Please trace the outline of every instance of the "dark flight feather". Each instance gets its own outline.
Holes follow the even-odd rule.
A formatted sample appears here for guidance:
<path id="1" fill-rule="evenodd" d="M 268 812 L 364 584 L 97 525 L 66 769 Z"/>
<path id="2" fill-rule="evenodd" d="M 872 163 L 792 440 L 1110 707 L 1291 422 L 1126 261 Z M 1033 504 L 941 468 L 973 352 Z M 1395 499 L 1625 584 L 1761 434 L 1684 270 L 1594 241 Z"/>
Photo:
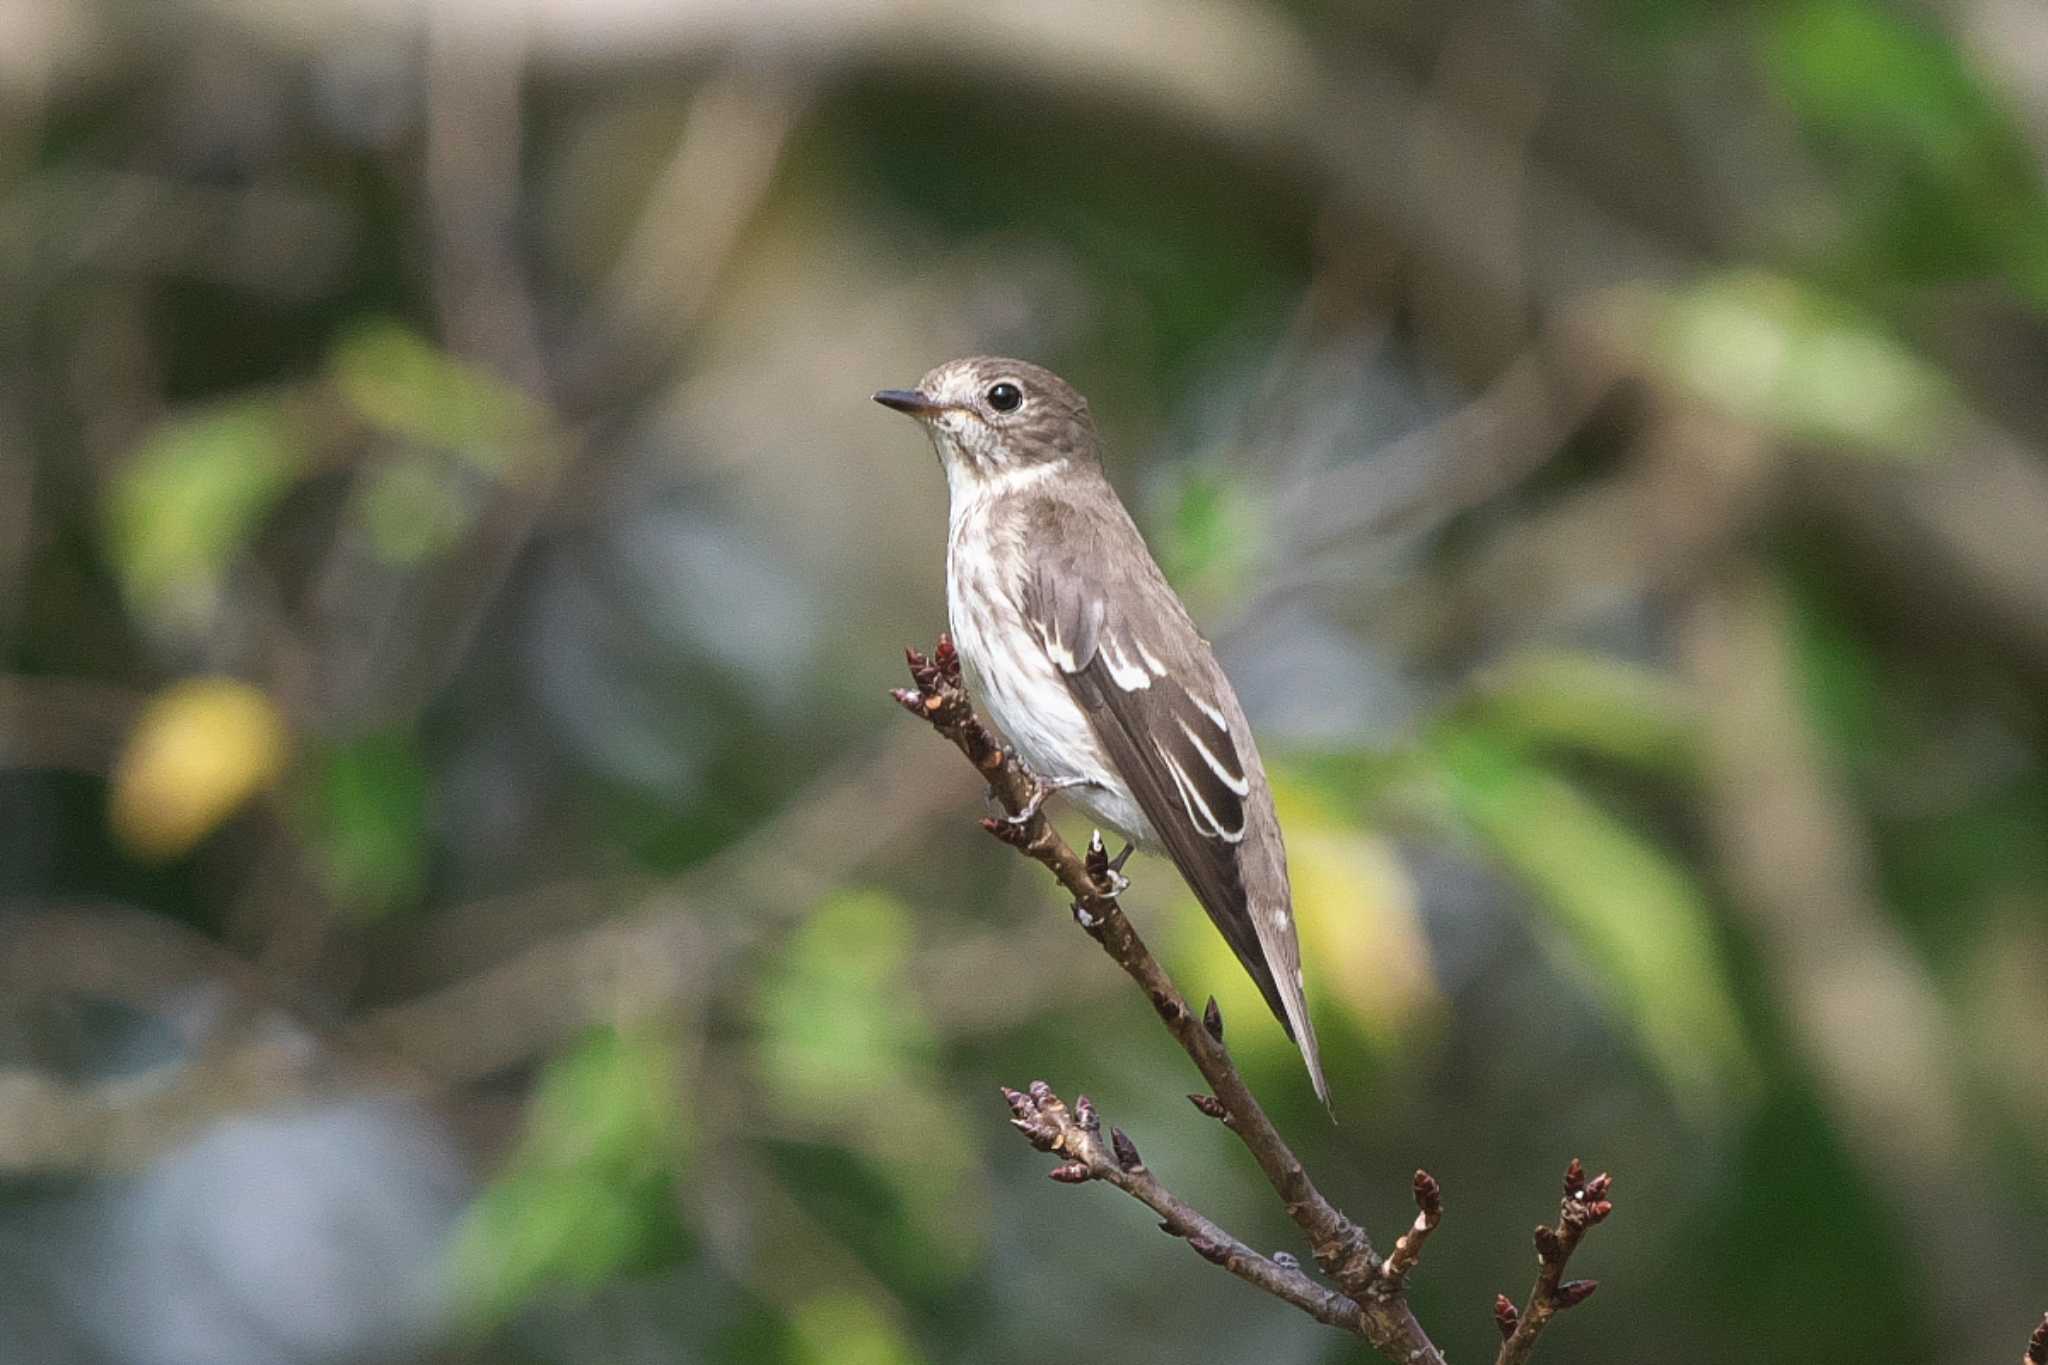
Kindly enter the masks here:
<path id="1" fill-rule="evenodd" d="M 1024 611 L 1166 851 L 1291 1038 L 1295 1035 L 1249 907 L 1241 872 L 1242 844 L 1247 828 L 1245 767 L 1215 696 L 1222 673 L 1164 579 L 1138 575 L 1112 588 L 1100 584 L 1102 559 L 1092 563 L 1042 564 L 1024 594 Z M 1094 548 L 1071 534 L 1042 541 L 1078 558 Z"/>

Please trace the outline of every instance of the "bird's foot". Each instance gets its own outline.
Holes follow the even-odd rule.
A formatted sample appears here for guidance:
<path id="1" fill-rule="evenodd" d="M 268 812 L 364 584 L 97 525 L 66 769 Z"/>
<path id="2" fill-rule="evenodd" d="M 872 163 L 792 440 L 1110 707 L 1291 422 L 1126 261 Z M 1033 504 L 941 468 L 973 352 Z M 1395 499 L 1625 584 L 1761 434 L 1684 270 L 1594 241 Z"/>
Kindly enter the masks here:
<path id="1" fill-rule="evenodd" d="M 1031 774 L 1032 792 L 1023 808 L 1015 814 L 1004 815 L 999 818 L 1011 826 L 1022 826 L 1038 815 L 1046 799 L 1055 792 L 1086 784 L 1088 779 L 1080 777 L 1070 777 L 1051 779 L 1043 779 Z"/>

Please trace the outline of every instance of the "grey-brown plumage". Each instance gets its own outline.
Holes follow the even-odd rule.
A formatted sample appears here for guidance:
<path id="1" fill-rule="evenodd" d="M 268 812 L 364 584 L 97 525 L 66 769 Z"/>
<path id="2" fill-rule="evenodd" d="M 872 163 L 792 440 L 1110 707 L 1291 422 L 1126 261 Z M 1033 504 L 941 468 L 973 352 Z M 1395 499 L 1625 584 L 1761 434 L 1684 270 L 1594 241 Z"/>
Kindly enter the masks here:
<path id="1" fill-rule="evenodd" d="M 912 390 L 882 390 L 876 401 L 916 417 L 926 426 L 949 481 L 948 602 L 954 638 L 986 709 L 1035 777 L 1138 845 L 1161 849 L 1171 858 L 1301 1051 L 1319 1099 L 1329 1100 L 1305 999 L 1283 844 L 1269 785 L 1237 696 L 1103 473 L 1087 403 L 1056 375 L 1021 361 L 975 356 L 936 367 Z"/>

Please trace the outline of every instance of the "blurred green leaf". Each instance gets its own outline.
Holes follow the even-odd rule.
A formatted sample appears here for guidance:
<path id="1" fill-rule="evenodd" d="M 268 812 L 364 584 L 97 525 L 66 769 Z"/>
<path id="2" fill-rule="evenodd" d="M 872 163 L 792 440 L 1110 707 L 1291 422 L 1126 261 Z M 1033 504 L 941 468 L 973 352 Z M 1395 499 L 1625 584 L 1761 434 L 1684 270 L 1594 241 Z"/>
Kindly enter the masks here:
<path id="1" fill-rule="evenodd" d="M 942 1289 L 971 1267 L 987 1235 L 983 1218 L 969 1212 L 961 1197 L 978 1164 L 966 1127 L 949 1114 L 937 1090 L 937 1038 L 907 974 L 914 937 L 909 912 L 892 897 L 874 890 L 836 893 L 813 911 L 766 972 L 757 999 L 762 1067 L 775 1103 L 804 1126 L 841 1143 L 858 1161 L 861 1179 L 840 1178 L 841 1190 L 818 1208 L 829 1221 L 834 1210 L 850 1215 L 836 1220 L 837 1231 L 854 1244 L 870 1243 L 878 1232 L 897 1245 L 878 1255 L 920 1290 Z M 861 1212 L 839 1197 L 871 1182 L 887 1201 Z M 876 1125 L 872 1100 L 877 1093 L 889 1095 L 890 1123 Z M 918 1132 L 916 1163 L 901 1160 L 902 1133 Z M 791 1171 L 793 1182 L 805 1180 L 803 1170 Z"/>
<path id="2" fill-rule="evenodd" d="M 793 1316 L 797 1348 L 794 1358 L 805 1365 L 912 1365 L 921 1358 L 902 1333 L 881 1310 L 861 1296 L 845 1291 L 829 1291 L 812 1296 L 799 1305 Z"/>
<path id="3" fill-rule="evenodd" d="M 1590 10 L 1620 35 L 1649 45 L 1666 46 L 1689 40 L 1696 40 L 1716 23 L 1726 21 L 1731 9 L 1725 0 L 1592 0 Z"/>
<path id="4" fill-rule="evenodd" d="M 1161 565 L 1182 595 L 1200 612 L 1204 603 L 1223 604 L 1235 599 L 1241 590 L 1244 570 L 1258 541 L 1257 516 L 1239 480 L 1219 470 L 1190 466 L 1177 472 L 1164 499 L 1166 515 L 1156 538 Z"/>
<path id="5" fill-rule="evenodd" d="M 1942 373 L 1844 305 L 1790 279 L 1758 271 L 1740 271 L 1710 279 L 1670 300 L 1659 326 L 1654 358 L 1674 379 L 1735 414 L 1796 436 L 1908 459 L 1928 459 L 1966 419 L 1952 385 Z"/>
<path id="6" fill-rule="evenodd" d="M 1665 673 L 1599 653 L 1542 648 L 1522 650 L 1482 672 L 1459 711 L 1531 746 L 1572 750 L 1602 757 L 1654 774 L 1681 777 L 1692 772 L 1697 746 L 1697 711 L 1686 688 Z"/>
<path id="7" fill-rule="evenodd" d="M 673 1184 L 686 1154 L 687 1135 L 678 1101 L 680 1069 L 676 1047 L 664 1039 L 605 1031 L 550 1063 L 533 1098 L 520 1144 L 497 1178 L 468 1210 L 450 1253 L 450 1274 L 468 1318 L 483 1325 L 501 1318 L 550 1285 L 583 1293 L 628 1270 L 671 1260 L 686 1248 L 675 1210 Z"/>
<path id="8" fill-rule="evenodd" d="M 385 563 L 400 567 L 416 565 L 442 554 L 458 544 L 474 522 L 476 506 L 456 473 L 435 460 L 403 454 L 380 465 L 368 475 L 358 507 L 373 552 Z"/>
<path id="9" fill-rule="evenodd" d="M 1418 804 L 1426 807 L 1438 796 L 1435 767 L 1409 747 L 1378 749 L 1360 747 L 1285 751 L 1276 748 L 1272 762 L 1283 763 L 1298 781 L 1312 785 L 1330 799 L 1377 813 L 1398 813 Z"/>
<path id="10" fill-rule="evenodd" d="M 518 1173 L 493 1183 L 467 1211 L 451 1254 L 466 1309 L 477 1320 L 489 1322 L 516 1312 L 536 1291 L 553 1284 L 585 1293 L 600 1286 L 630 1261 L 642 1235 L 642 1210 L 615 1183 L 594 1173 L 570 1170 Z"/>
<path id="11" fill-rule="evenodd" d="M 1770 31 L 1772 69 L 1805 114 L 1835 127 L 1852 128 L 1909 147 L 1929 164 L 1955 164 L 2005 126 L 1961 59 L 1940 32 L 1920 26 L 1868 0 L 1808 0 L 1776 6 Z"/>
<path id="12" fill-rule="evenodd" d="M 349 333 L 334 347 L 329 363 L 332 379 L 345 401 L 366 421 L 387 433 L 459 456 L 484 473 L 499 477 L 524 473 L 534 456 L 546 453 L 549 424 L 546 410 L 518 389 L 473 366 L 461 362 L 404 327 L 388 321 L 364 325 Z"/>
<path id="13" fill-rule="evenodd" d="M 896 900 L 878 891 L 838 893 L 819 906 L 796 932 L 762 984 L 758 1008 L 763 1063 L 779 1101 L 796 1110 L 835 1106 L 876 1090 L 898 1086 L 931 1064 L 937 1050 L 934 1035 L 903 975 L 912 938 L 908 913 Z"/>
<path id="14" fill-rule="evenodd" d="M 1217 177 L 1214 150 L 1141 119 L 1102 118 L 1073 101 L 979 97 L 970 84 L 870 81 L 853 89 L 851 117 L 838 127 L 851 146 L 829 145 L 836 171 L 851 163 L 862 190 L 960 240 L 1000 235 L 1018 243 L 1055 242 L 1081 279 L 1030 274 L 1031 251 L 1011 249 L 1018 279 L 1043 278 L 1057 291 L 1077 287 L 1103 305 L 1084 337 L 1101 358 L 1101 369 L 1132 384 L 1128 402 L 1099 387 L 1089 393 L 1106 411 L 1135 411 L 1146 394 L 1214 352 L 1218 337 L 1284 325 L 1285 305 L 1309 274 L 1312 209 L 1277 167 Z M 1018 186 L 1036 187 L 1021 203 Z"/>
<path id="15" fill-rule="evenodd" d="M 1829 593 L 1817 573 L 1796 571 L 1783 577 L 1791 609 L 1789 635 L 1797 663 L 1805 708 L 1845 771 L 1861 779 L 1877 755 L 1897 748 L 1902 740 L 1888 693 L 1900 690 L 1902 676 L 1885 668 Z"/>
<path id="16" fill-rule="evenodd" d="M 1696 1116 L 1755 1081 L 1757 1070 L 1736 1007 L 1727 965 L 1716 939 L 1705 896 L 1689 872 L 1570 783 L 1476 726 L 1446 725 L 1431 740 L 1458 815 L 1510 872 L 1528 886 L 1564 932 L 1577 965 L 1634 1030 L 1677 1099 Z"/>
<path id="17" fill-rule="evenodd" d="M 773 1176 L 814 1219 L 894 1290 L 929 1299 L 958 1291 L 960 1281 L 981 1266 L 988 1235 L 986 1196 L 972 1185 L 984 1156 L 961 1134 L 973 1125 L 938 1103 L 918 1085 L 888 1091 L 885 1105 L 868 1104 L 817 1115 L 814 1141 L 769 1140 L 763 1144 L 773 1159 Z M 906 1133 L 916 1133 L 917 1160 L 903 1160 Z"/>
<path id="18" fill-rule="evenodd" d="M 316 759 L 310 822 L 331 893 L 343 904 L 367 915 L 380 915 L 416 898 L 423 889 L 427 851 L 428 772 L 410 737 L 398 732 L 365 736 L 334 747 Z"/>
<path id="19" fill-rule="evenodd" d="M 1695 1293 L 1676 1277 L 1669 1286 L 1715 1314 L 1736 1314 L 1763 1339 L 1782 1344 L 1771 1358 L 1815 1362 L 1939 1362 L 1946 1358 L 1927 1322 L 1912 1307 L 1925 1268 L 1914 1259 L 1887 1254 L 1897 1235 L 1897 1206 L 1871 1197 L 1869 1169 L 1843 1148 L 1843 1133 L 1795 1062 L 1793 1081 L 1773 1076 L 1769 1093 L 1743 1116 L 1718 1160 L 1715 1180 L 1691 1182 L 1682 1196 L 1692 1207 L 1672 1209 L 1684 1226 L 1689 1249 L 1723 1270 Z M 1852 1314 L 1816 1314 L 1813 1304 L 1867 1302 L 1869 1310 Z M 1801 1249 L 1787 1264 L 1755 1252 L 1765 1246 Z"/>
<path id="20" fill-rule="evenodd" d="M 1872 277 L 1956 278 L 1998 270 L 2037 304 L 2048 304 L 2048 204 L 2036 162 L 2019 130 L 1951 40 L 1936 28 L 1868 0 L 1809 0 L 1765 8 L 1764 61 L 1791 107 L 1828 149 L 1828 162 L 1850 178 L 1845 203 L 1861 218 Z"/>
<path id="21" fill-rule="evenodd" d="M 132 604 L 171 625 L 202 624 L 214 611 L 224 570 L 265 516 L 302 471 L 306 459 L 283 398 L 267 395 L 168 419 L 155 428 L 110 484 L 103 511 L 110 557 Z"/>
<path id="22" fill-rule="evenodd" d="M 598 1168 L 613 1172 L 640 1173 L 671 1169 L 687 1138 L 679 1099 L 682 1080 L 680 1060 L 672 1043 L 654 1036 L 630 1036 L 607 1030 L 597 1033 L 550 1063 L 532 1101 L 532 1112 L 519 1163 L 537 1169 Z"/>
<path id="23" fill-rule="evenodd" d="M 1873 639 L 1822 573 L 1796 565 L 1782 576 L 1793 608 L 1789 621 L 1803 704 L 1871 835 L 1887 902 L 1913 931 L 1929 960 L 1946 966 L 1971 950 L 1972 938 L 1956 932 L 1959 919 L 1978 916 L 1995 919 L 2004 904 L 2042 904 L 2048 881 L 2048 845 L 2037 833 L 2048 826 L 2048 777 L 2029 749 L 2012 741 L 2010 712 L 1995 702 L 1998 685 L 1982 661 L 1948 655 L 1935 666 Z"/>

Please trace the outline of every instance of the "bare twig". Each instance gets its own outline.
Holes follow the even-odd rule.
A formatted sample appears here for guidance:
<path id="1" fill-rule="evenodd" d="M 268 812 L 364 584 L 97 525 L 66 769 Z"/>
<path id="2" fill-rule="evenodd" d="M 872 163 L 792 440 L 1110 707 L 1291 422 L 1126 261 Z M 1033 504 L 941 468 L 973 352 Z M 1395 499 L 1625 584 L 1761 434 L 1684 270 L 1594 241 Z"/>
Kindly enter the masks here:
<path id="1" fill-rule="evenodd" d="M 1597 1281 L 1562 1279 L 1568 1261 L 1587 1230 L 1608 1218 L 1613 1206 L 1610 1199 L 1611 1177 L 1605 1173 L 1588 1179 L 1579 1160 L 1574 1158 L 1566 1171 L 1559 1218 L 1556 1224 L 1539 1226 L 1534 1234 L 1539 1264 L 1537 1280 L 1524 1307 L 1519 1312 L 1505 1296 L 1497 1296 L 1494 1315 L 1504 1337 L 1495 1365 L 1517 1365 L 1530 1359 L 1538 1338 L 1556 1313 L 1585 1301 L 1597 1289 Z"/>
<path id="2" fill-rule="evenodd" d="M 1361 1306 L 1344 1294 L 1321 1285 L 1286 1259 L 1266 1255 L 1250 1248 L 1168 1190 L 1143 1163 L 1135 1146 L 1121 1129 L 1112 1129 L 1106 1142 L 1091 1101 L 1082 1095 L 1071 1109 L 1042 1081 L 1033 1081 L 1025 1092 L 1003 1089 L 1014 1116 L 1012 1122 L 1036 1148 L 1066 1158 L 1049 1175 L 1068 1184 L 1100 1179 L 1141 1201 L 1161 1217 L 1160 1230 L 1185 1239 L 1198 1255 L 1325 1323 L 1359 1335 L 1367 1335 Z"/>
<path id="3" fill-rule="evenodd" d="M 1214 1096 L 1196 1099 L 1198 1107 L 1221 1118 L 1243 1142 L 1306 1237 L 1317 1262 L 1358 1311 L 1334 1323 L 1362 1336 L 1403 1365 L 1441 1365 L 1443 1357 L 1411 1313 L 1399 1282 L 1388 1279 L 1365 1231 L 1327 1200 L 1252 1095 L 1223 1045 L 1221 1015 L 1212 1005 L 1200 1017 L 1192 1010 L 1127 919 L 1110 887 L 1107 856 L 1097 835 L 1085 859 L 1067 844 L 1040 811 L 1023 820 L 986 819 L 987 830 L 1047 867 L 1072 896 L 1075 919 L 1143 990 L 1164 1023 L 1210 1085 Z M 896 700 L 955 744 L 985 777 L 1005 809 L 1014 815 L 1028 808 L 1034 780 L 992 737 L 973 710 L 962 683 L 958 655 L 944 635 L 932 656 L 906 651 L 915 688 L 896 691 Z M 1264 1268 L 1241 1258 L 1232 1271 L 1250 1279 Z M 1073 1179 L 1086 1179 L 1089 1168 L 1083 1161 Z M 1192 1245 L 1223 1247 L 1227 1244 L 1190 1239 Z"/>
<path id="4" fill-rule="evenodd" d="M 1197 1110 L 1224 1123 L 1243 1142 L 1303 1233 L 1334 1290 L 1315 1281 L 1284 1253 L 1263 1254 L 1247 1246 L 1170 1191 L 1145 1167 L 1129 1137 L 1116 1128 L 1104 1142 L 1100 1117 L 1084 1095 L 1071 1108 L 1040 1080 L 1022 1092 L 1004 1089 L 1016 1126 L 1035 1147 L 1063 1158 L 1049 1176 L 1066 1184 L 1101 1180 L 1122 1190 L 1160 1214 L 1162 1230 L 1185 1239 L 1201 1256 L 1321 1321 L 1363 1338 L 1400 1365 L 1443 1365 L 1443 1358 L 1406 1303 L 1406 1281 L 1442 1216 L 1442 1188 L 1426 1171 L 1416 1171 L 1412 1184 L 1418 1215 L 1383 1262 L 1365 1232 L 1325 1198 L 1248 1089 L 1224 1045 L 1224 1022 L 1213 998 L 1197 1016 L 1145 945 L 1121 909 L 1100 832 L 1079 855 L 1031 803 L 1037 783 L 980 722 L 963 687 L 960 659 L 944 634 L 931 655 L 905 651 L 914 687 L 893 692 L 898 703 L 954 743 L 984 777 L 1010 817 L 984 819 L 984 829 L 1048 868 L 1071 896 L 1073 917 L 1138 985 L 1214 1092 L 1188 1095 Z M 1526 1310 L 1520 1313 L 1503 1296 L 1495 1309 L 1503 1335 L 1501 1362 L 1525 1362 L 1549 1317 L 1591 1295 L 1592 1281 L 1561 1282 L 1563 1267 L 1586 1228 L 1608 1216 L 1608 1175 L 1588 1181 L 1576 1159 L 1569 1168 L 1559 1224 L 1537 1230 L 1541 1273 Z"/>
<path id="5" fill-rule="evenodd" d="M 1384 1277 L 1389 1283 L 1401 1284 L 1419 1261 L 1423 1245 L 1440 1221 L 1442 1213 L 1441 1189 L 1438 1182 L 1427 1171 L 1419 1170 L 1414 1175 L 1413 1188 L 1419 1212 L 1410 1229 L 1398 1239 L 1383 1268 Z"/>

